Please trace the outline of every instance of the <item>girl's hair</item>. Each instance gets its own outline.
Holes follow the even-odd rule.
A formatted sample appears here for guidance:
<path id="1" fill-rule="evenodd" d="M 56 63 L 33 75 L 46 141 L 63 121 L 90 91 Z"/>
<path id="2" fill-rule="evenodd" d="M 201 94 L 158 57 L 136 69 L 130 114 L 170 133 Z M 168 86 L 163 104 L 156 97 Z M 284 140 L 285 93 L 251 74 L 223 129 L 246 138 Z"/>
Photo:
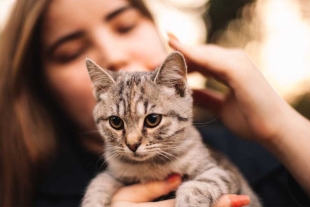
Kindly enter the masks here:
<path id="1" fill-rule="evenodd" d="M 24 206 L 33 204 L 34 195 L 40 176 L 48 166 L 48 162 L 56 152 L 57 146 L 57 136 L 56 125 L 52 118 L 51 110 L 56 107 L 52 107 L 46 95 L 47 91 L 42 73 L 40 49 L 42 19 L 45 11 L 48 7 L 50 0 L 17 0 L 9 18 L 0 36 L 0 143 L 0 206 Z M 142 0 L 130 0 L 131 4 L 135 7 L 139 9 L 141 13 L 152 20 L 152 16 Z"/>

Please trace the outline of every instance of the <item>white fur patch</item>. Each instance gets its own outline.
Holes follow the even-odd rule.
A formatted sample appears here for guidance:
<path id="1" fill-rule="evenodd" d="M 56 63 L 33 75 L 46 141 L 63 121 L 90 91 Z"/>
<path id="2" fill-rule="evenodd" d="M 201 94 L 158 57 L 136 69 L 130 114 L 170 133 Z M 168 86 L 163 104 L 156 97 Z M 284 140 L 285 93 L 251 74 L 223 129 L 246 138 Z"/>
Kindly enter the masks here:
<path id="1" fill-rule="evenodd" d="M 142 102 L 138 102 L 137 105 L 136 111 L 137 109 L 136 113 L 138 117 L 143 116 L 145 111 L 145 107 L 143 103 Z"/>
<path id="2" fill-rule="evenodd" d="M 122 118 L 125 114 L 125 110 L 124 105 L 125 104 L 121 103 L 119 105 L 119 114 Z"/>
<path id="3" fill-rule="evenodd" d="M 108 99 L 108 95 L 105 93 L 101 93 L 99 96 L 100 100 L 104 101 L 104 100 Z"/>
<path id="4" fill-rule="evenodd" d="M 162 93 L 168 96 L 174 97 L 175 95 L 175 89 L 174 88 L 164 87 L 162 89 Z"/>

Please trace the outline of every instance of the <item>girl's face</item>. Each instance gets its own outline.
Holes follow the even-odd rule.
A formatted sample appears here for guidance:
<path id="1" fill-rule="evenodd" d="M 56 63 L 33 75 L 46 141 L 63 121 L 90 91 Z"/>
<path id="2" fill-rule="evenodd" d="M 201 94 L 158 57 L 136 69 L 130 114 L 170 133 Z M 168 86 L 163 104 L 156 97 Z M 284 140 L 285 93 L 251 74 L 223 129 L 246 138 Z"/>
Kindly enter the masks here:
<path id="1" fill-rule="evenodd" d="M 70 117 L 80 126 L 81 130 L 92 130 L 96 128 L 92 116 L 92 111 L 95 104 L 95 100 L 92 94 L 92 85 L 85 64 L 85 58 L 90 58 L 102 67 L 112 70 L 143 71 L 152 70 L 159 66 L 167 54 L 156 28 L 153 22 L 149 19 L 141 14 L 139 10 L 131 6 L 129 1 L 124 0 L 53 0 L 50 5 L 44 17 L 43 24 L 43 67 L 47 83 L 57 101 L 65 110 Z"/>

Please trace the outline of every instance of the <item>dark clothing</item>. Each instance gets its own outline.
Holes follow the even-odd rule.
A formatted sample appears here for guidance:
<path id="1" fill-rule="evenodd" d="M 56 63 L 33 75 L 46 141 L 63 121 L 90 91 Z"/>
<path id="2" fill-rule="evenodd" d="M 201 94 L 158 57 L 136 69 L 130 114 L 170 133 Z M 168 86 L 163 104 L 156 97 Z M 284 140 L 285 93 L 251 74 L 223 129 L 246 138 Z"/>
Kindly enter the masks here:
<path id="1" fill-rule="evenodd" d="M 213 123 L 204 128 L 199 128 L 204 138 L 205 142 L 224 153 L 237 165 L 261 200 L 264 206 L 291 206 L 310 206 L 309 200 L 301 189 L 284 168 L 271 154 L 255 143 L 245 141 L 232 135 L 226 128 L 219 124 Z M 103 163 L 100 159 L 79 146 L 72 138 L 64 138 L 59 151 L 59 156 L 53 162 L 50 169 L 45 176 L 38 189 L 35 202 L 36 206 L 79 206 L 82 197 L 86 187 L 90 180 L 98 173 L 104 169 Z"/>

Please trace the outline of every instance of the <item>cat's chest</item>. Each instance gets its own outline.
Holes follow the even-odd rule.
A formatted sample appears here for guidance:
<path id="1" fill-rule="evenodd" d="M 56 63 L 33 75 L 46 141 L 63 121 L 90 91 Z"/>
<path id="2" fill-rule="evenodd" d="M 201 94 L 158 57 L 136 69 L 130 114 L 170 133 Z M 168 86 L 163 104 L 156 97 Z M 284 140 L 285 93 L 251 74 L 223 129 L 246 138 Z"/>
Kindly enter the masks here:
<path id="1" fill-rule="evenodd" d="M 127 184 L 138 183 L 142 183 L 150 181 L 159 180 L 163 180 L 173 173 L 177 173 L 183 175 L 183 171 L 181 167 L 177 167 L 177 165 L 170 163 L 163 165 L 135 165 L 116 162 L 110 164 L 107 170 L 111 173 L 111 175 L 122 182 Z"/>

